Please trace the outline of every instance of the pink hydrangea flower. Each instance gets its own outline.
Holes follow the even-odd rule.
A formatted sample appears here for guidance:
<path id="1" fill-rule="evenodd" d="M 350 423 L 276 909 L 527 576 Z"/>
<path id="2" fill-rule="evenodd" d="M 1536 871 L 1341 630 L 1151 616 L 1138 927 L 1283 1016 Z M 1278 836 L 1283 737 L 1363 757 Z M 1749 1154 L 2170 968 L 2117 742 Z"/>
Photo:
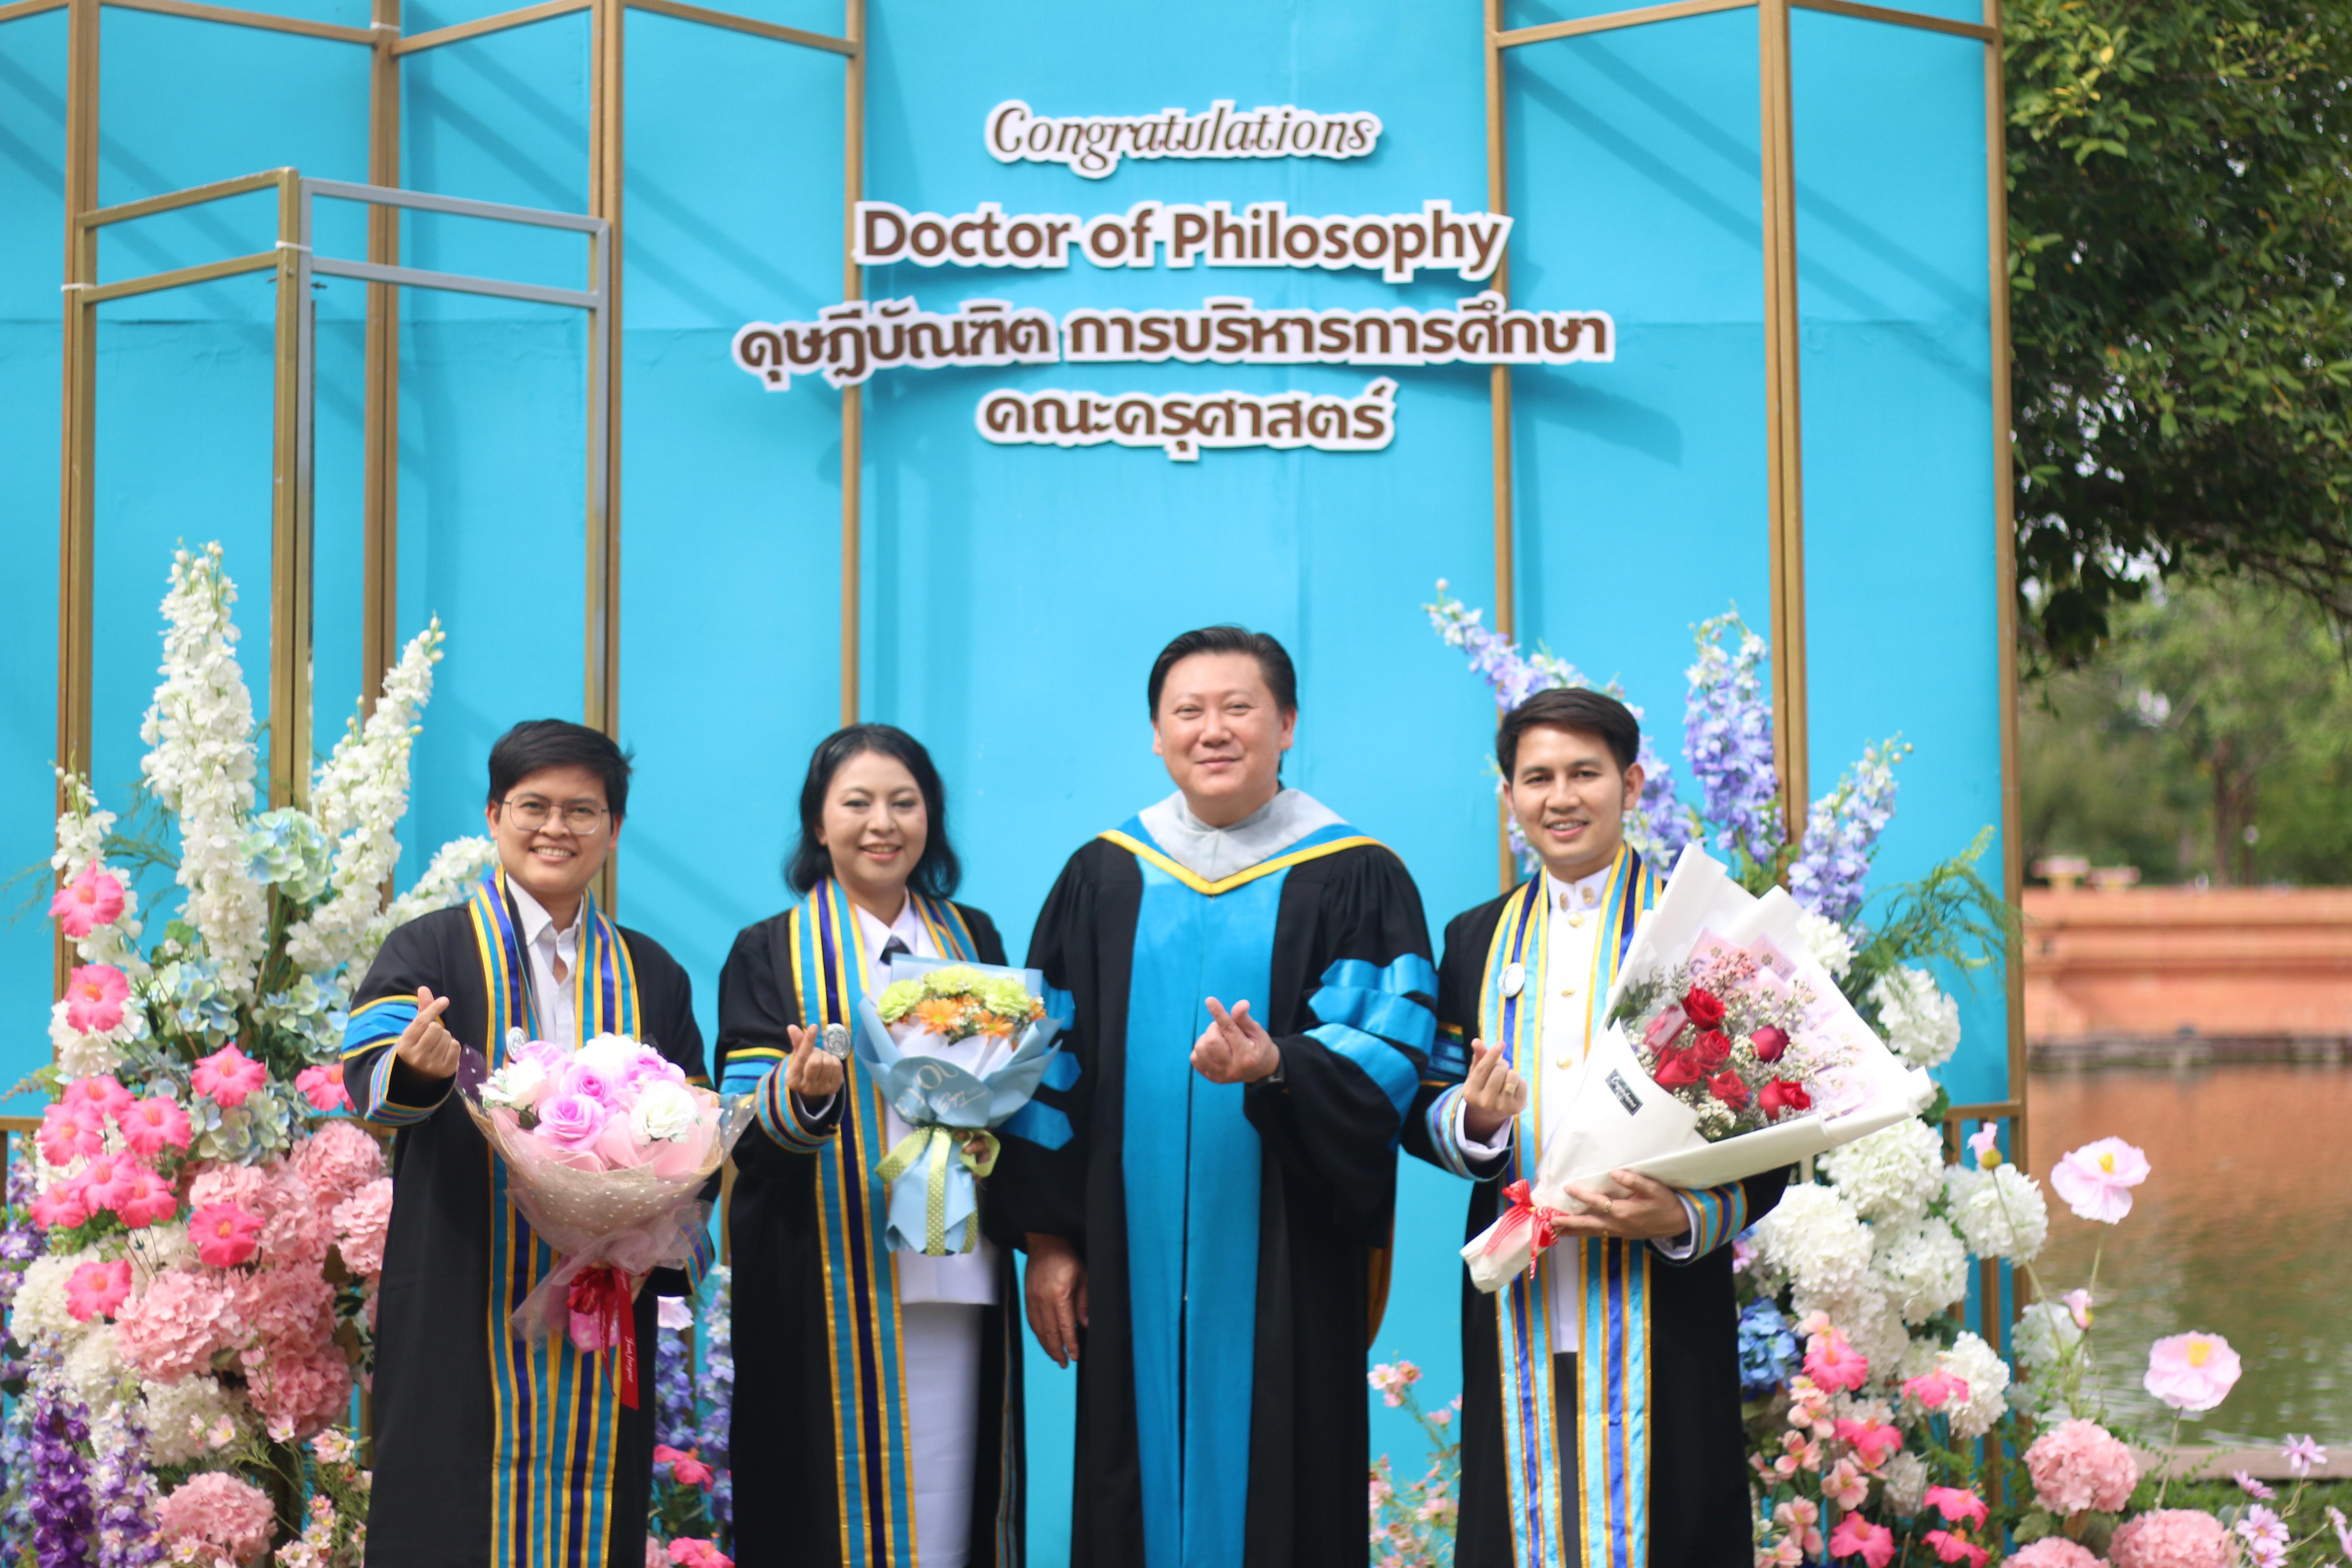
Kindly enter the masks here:
<path id="1" fill-rule="evenodd" d="M 1847 1512 L 1829 1537 L 1828 1546 L 1831 1555 L 1836 1557 L 1860 1556 L 1868 1568 L 1887 1568 L 1895 1554 L 1894 1538 L 1888 1527 L 1870 1522 L 1859 1513 Z"/>
<path id="2" fill-rule="evenodd" d="M 321 1064 L 305 1068 L 296 1076 L 295 1086 L 314 1109 L 323 1112 L 354 1110 L 348 1094 L 341 1069 L 337 1066 Z"/>
<path id="3" fill-rule="evenodd" d="M 247 1057 L 233 1041 L 213 1054 L 196 1060 L 192 1079 L 193 1088 L 225 1108 L 237 1108 L 248 1095 L 266 1087 L 268 1073 L 261 1064 Z"/>
<path id="4" fill-rule="evenodd" d="M 319 1201 L 331 1209 L 387 1173 L 382 1148 L 373 1138 L 352 1121 L 331 1121 L 321 1125 L 295 1149 L 289 1159 Z"/>
<path id="5" fill-rule="evenodd" d="M 2116 1568 L 2228 1568 L 2234 1554 L 2228 1533 L 2214 1515 L 2199 1510 L 2154 1510 L 2123 1521 L 2110 1540 L 2109 1555 Z"/>
<path id="6" fill-rule="evenodd" d="M 256 1334 L 274 1342 L 272 1347 L 299 1353 L 313 1353 L 331 1342 L 334 1331 L 334 1287 L 314 1269 L 268 1267 L 237 1277 L 232 1284 L 233 1300 L 243 1322 Z"/>
<path id="7" fill-rule="evenodd" d="M 168 1147 L 184 1152 L 191 1146 L 192 1126 L 186 1111 L 173 1100 L 159 1094 L 131 1101 L 117 1115 L 126 1148 L 143 1158 L 153 1158 Z"/>
<path id="8" fill-rule="evenodd" d="M 351 1369 L 345 1354 L 330 1338 L 323 1346 L 295 1347 L 274 1343 L 255 1347 L 245 1353 L 248 1388 L 256 1410 L 269 1430 L 287 1434 L 287 1440 L 299 1441 L 347 1416 L 352 1391 Z"/>
<path id="9" fill-rule="evenodd" d="M 339 1252 L 349 1271 L 362 1278 L 373 1278 L 381 1272 L 386 1235 L 394 1200 L 393 1184 L 389 1178 L 378 1178 L 336 1206 L 332 1212 Z"/>
<path id="10" fill-rule="evenodd" d="M 44 1160 L 53 1166 L 64 1167 L 76 1160 L 99 1153 L 104 1149 L 103 1118 L 85 1106 L 60 1102 L 47 1107 L 36 1140 Z"/>
<path id="11" fill-rule="evenodd" d="M 2106 1568 L 2105 1562 L 2082 1544 L 2061 1536 L 2048 1536 L 2029 1543 L 2005 1560 L 2004 1568 Z"/>
<path id="12" fill-rule="evenodd" d="M 128 979 L 120 969 L 105 964 L 88 964 L 76 967 L 68 976 L 66 994 L 68 1024 L 84 1034 L 103 1034 L 121 1026 L 124 1005 L 131 994 Z"/>
<path id="13" fill-rule="evenodd" d="M 54 894 L 47 911 L 67 937 L 78 941 L 121 918 L 125 901 L 123 882 L 94 862 Z"/>
<path id="14" fill-rule="evenodd" d="M 124 1361 L 153 1381 L 173 1384 L 208 1366 L 215 1352 L 231 1346 L 243 1329 L 220 1280 L 188 1269 L 171 1269 L 159 1276 L 142 1295 L 125 1308 L 118 1320 L 117 1347 Z"/>
<path id="15" fill-rule="evenodd" d="M 2027 1449 L 2023 1458 L 2041 1504 L 2062 1517 L 2090 1510 L 2114 1513 L 2126 1506 L 2140 1473 L 2127 1447 L 2094 1421 L 2074 1418 L 2045 1430 Z"/>
<path id="16" fill-rule="evenodd" d="M 77 1175 L 55 1183 L 36 1195 L 28 1207 L 35 1223 L 46 1228 L 70 1229 L 87 1223 L 91 1215 L 84 1176 Z"/>
<path id="17" fill-rule="evenodd" d="M 2241 1375 L 2241 1358 L 2221 1336 L 2191 1331 L 2158 1340 L 2151 1346 L 2143 1386 L 2164 1404 L 2190 1414 L 2212 1409 L 2224 1399 Z"/>
<path id="18" fill-rule="evenodd" d="M 236 1267 L 247 1261 L 257 1252 L 263 1223 L 261 1218 L 232 1204 L 214 1203 L 196 1209 L 191 1216 L 188 1234 L 200 1259 L 208 1266 L 223 1268 Z"/>
<path id="19" fill-rule="evenodd" d="M 1803 1363 L 1807 1373 L 1818 1386 L 1829 1390 L 1858 1391 L 1868 1380 L 1869 1360 L 1853 1348 L 1841 1332 L 1832 1327 L 1811 1336 Z"/>
<path id="20" fill-rule="evenodd" d="M 2127 1216 L 2133 1203 L 2132 1189 L 2146 1181 L 2151 1170 L 2144 1152 L 2118 1138 L 2109 1137 L 2089 1143 L 2066 1154 L 2051 1172 L 2050 1184 L 2078 1216 L 2112 1225 Z"/>
<path id="21" fill-rule="evenodd" d="M 89 1262 L 79 1265 L 69 1276 L 66 1285 L 68 1312 L 76 1321 L 88 1321 L 94 1318 L 112 1315 L 130 1296 L 132 1270 L 127 1258 L 107 1262 Z"/>
<path id="22" fill-rule="evenodd" d="M 189 1560 L 219 1554 L 239 1563 L 260 1554 L 269 1544 L 275 1513 L 269 1499 L 252 1484 L 228 1472 L 213 1470 L 193 1476 L 155 1505 L 156 1523 L 176 1555 L 184 1550 Z M 216 1549 L 212 1554 L 201 1552 L 203 1546 Z"/>
<path id="23" fill-rule="evenodd" d="M 132 1170 L 116 1201 L 115 1211 L 125 1225 L 136 1230 L 172 1219 L 180 1211 L 176 1187 L 152 1170 L 139 1165 Z"/>
<path id="24" fill-rule="evenodd" d="M 312 1268 L 322 1265 L 334 1238 L 331 1201 L 314 1191 L 298 1166 L 289 1161 L 274 1168 L 268 1185 L 264 1189 L 260 1212 L 265 1222 L 260 1245 L 272 1262 Z"/>
<path id="25" fill-rule="evenodd" d="M 189 1196 L 191 1205 L 198 1207 L 214 1203 L 228 1203 L 258 1214 L 262 1207 L 268 1183 L 268 1173 L 256 1167 L 226 1163 L 205 1164 L 191 1180 Z"/>

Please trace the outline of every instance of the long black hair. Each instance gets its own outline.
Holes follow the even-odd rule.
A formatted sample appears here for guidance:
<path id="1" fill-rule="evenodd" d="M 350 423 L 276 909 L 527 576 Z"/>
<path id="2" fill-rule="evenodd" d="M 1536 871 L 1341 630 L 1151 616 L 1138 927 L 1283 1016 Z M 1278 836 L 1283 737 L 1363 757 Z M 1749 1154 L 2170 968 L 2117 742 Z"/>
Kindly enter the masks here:
<path id="1" fill-rule="evenodd" d="M 928 820 L 927 844 L 909 878 L 908 887 L 929 898 L 950 899 L 961 883 L 961 865 L 949 837 L 946 796 L 940 775 L 926 748 L 908 732 L 887 724 L 866 723 L 844 727 L 825 738 L 814 751 L 800 796 L 800 833 L 783 866 L 785 879 L 795 893 L 805 894 L 834 871 L 823 837 L 822 817 L 829 787 L 841 767 L 858 754 L 872 752 L 897 760 L 911 773 L 924 801 Z"/>

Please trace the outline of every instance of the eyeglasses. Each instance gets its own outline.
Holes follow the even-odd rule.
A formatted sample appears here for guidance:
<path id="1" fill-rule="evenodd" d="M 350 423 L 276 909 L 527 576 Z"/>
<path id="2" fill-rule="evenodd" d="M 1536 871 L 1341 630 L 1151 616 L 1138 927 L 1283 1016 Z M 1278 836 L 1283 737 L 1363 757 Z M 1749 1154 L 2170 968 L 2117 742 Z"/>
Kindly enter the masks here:
<path id="1" fill-rule="evenodd" d="M 536 832 L 545 827 L 558 810 L 551 803 L 533 796 L 519 800 L 509 799 L 501 802 L 511 822 L 523 830 Z M 610 809 L 574 803 L 561 809 L 562 821 L 567 830 L 578 837 L 590 837 L 599 832 Z"/>

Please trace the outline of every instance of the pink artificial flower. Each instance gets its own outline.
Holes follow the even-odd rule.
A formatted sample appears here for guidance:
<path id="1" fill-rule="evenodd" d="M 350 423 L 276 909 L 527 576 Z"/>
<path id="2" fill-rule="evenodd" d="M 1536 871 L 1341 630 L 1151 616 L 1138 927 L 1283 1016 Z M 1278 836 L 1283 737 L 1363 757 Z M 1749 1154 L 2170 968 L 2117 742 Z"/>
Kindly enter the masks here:
<path id="1" fill-rule="evenodd" d="M 1848 1445 L 1864 1468 L 1875 1472 L 1902 1447 L 1903 1437 L 1898 1428 L 1873 1415 L 1864 1419 L 1838 1418 L 1833 1430 L 1838 1440 Z"/>
<path id="2" fill-rule="evenodd" d="M 244 1329 L 218 1277 L 206 1277 L 188 1268 L 166 1270 L 119 1314 L 116 1345 L 124 1361 L 151 1381 L 176 1384 L 195 1372 L 208 1369 L 214 1353 L 233 1344 Z"/>
<path id="3" fill-rule="evenodd" d="M 672 1568 L 671 1562 L 662 1542 L 655 1536 L 647 1535 L 645 1568 Z"/>
<path id="4" fill-rule="evenodd" d="M 554 1085 L 557 1095 L 583 1098 L 593 1102 L 599 1109 L 608 1111 L 624 1103 L 626 1079 L 624 1070 L 603 1070 L 598 1065 L 582 1061 L 575 1057 L 568 1061 L 555 1076 Z"/>
<path id="5" fill-rule="evenodd" d="M 1680 1035 L 1688 1021 L 1681 1006 L 1670 1005 L 1654 1018 L 1644 1031 L 1643 1044 L 1653 1054 L 1664 1049 Z"/>
<path id="6" fill-rule="evenodd" d="M 225 1108 L 239 1107 L 247 1095 L 264 1088 L 268 1081 L 268 1071 L 260 1063 L 246 1057 L 233 1041 L 212 1055 L 200 1058 L 195 1064 L 191 1082 L 195 1092 L 207 1096 Z"/>
<path id="7" fill-rule="evenodd" d="M 1405 1394 L 1422 1376 L 1421 1369 L 1412 1362 L 1402 1360 L 1393 1364 L 1379 1363 L 1367 1374 L 1370 1385 L 1382 1394 L 1385 1405 L 1393 1408 L 1402 1405 Z"/>
<path id="8" fill-rule="evenodd" d="M 322 1064 L 305 1068 L 296 1076 L 295 1086 L 313 1108 L 323 1112 L 353 1110 L 340 1067 Z"/>
<path id="9" fill-rule="evenodd" d="M 653 1462 L 656 1465 L 669 1464 L 673 1481 L 682 1486 L 709 1487 L 715 1479 L 713 1469 L 698 1458 L 698 1450 L 680 1450 L 670 1446 L 656 1444 L 653 1451 Z"/>
<path id="10" fill-rule="evenodd" d="M 1800 1497 L 1777 1505 L 1773 1512 L 1773 1520 L 1787 1531 L 1787 1540 L 1801 1548 L 1799 1561 L 1806 1554 L 1818 1555 L 1823 1549 L 1823 1541 L 1818 1527 L 1820 1510 L 1817 1504 L 1807 1499 Z"/>
<path id="11" fill-rule="evenodd" d="M 2326 1510 L 2327 1518 L 2339 1543 L 2339 1547 L 2348 1557 L 2352 1557 L 2352 1521 L 2348 1521 L 2341 1510 L 2331 1504 Z"/>
<path id="12" fill-rule="evenodd" d="M 1998 1147 L 1998 1126 L 1991 1122 L 1985 1122 L 1966 1141 L 1979 1169 L 1990 1169 L 2000 1164 L 2003 1160 Z"/>
<path id="13" fill-rule="evenodd" d="M 2291 1536 L 2287 1526 L 2275 1511 L 2260 1504 L 2251 1504 L 2232 1530 L 2245 1543 L 2245 1552 L 2257 1568 L 2284 1568 Z"/>
<path id="14" fill-rule="evenodd" d="M 2046 1536 L 2021 1547 L 2005 1560 L 2002 1568 L 2106 1568 L 2106 1564 L 2084 1546 L 2061 1536 Z"/>
<path id="15" fill-rule="evenodd" d="M 1832 1328 L 1810 1337 L 1804 1362 L 1805 1371 L 1817 1385 L 1827 1390 L 1858 1391 L 1868 1382 L 1868 1359 L 1853 1349 L 1840 1331 Z"/>
<path id="16" fill-rule="evenodd" d="M 348 1416 L 352 1392 L 352 1372 L 346 1353 L 330 1339 L 322 1344 L 268 1342 L 247 1349 L 241 1358 L 247 1369 L 247 1388 L 255 1408 L 269 1431 L 287 1435 L 282 1440 L 299 1441 Z"/>
<path id="17" fill-rule="evenodd" d="M 2093 1321 L 2093 1296 L 2087 1289 L 2077 1289 L 2065 1293 L 2061 1300 L 2078 1329 L 2088 1329 Z"/>
<path id="18" fill-rule="evenodd" d="M 152 1159 L 168 1147 L 184 1152 L 191 1146 L 192 1126 L 187 1112 L 173 1100 L 158 1094 L 130 1102 L 117 1116 L 125 1144 L 135 1154 Z"/>
<path id="19" fill-rule="evenodd" d="M 1804 1437 L 1800 1432 L 1792 1430 L 1783 1434 L 1782 1441 L 1784 1452 L 1774 1460 L 1773 1468 L 1782 1478 L 1791 1478 L 1801 1469 L 1819 1472 L 1821 1465 L 1820 1443 Z"/>
<path id="20" fill-rule="evenodd" d="M 1988 1518 L 1988 1509 L 1981 1498 L 1973 1490 L 1932 1485 L 1924 1493 L 1922 1505 L 1935 1508 L 1947 1523 L 1984 1525 Z"/>
<path id="21" fill-rule="evenodd" d="M 111 1316 L 130 1296 L 132 1270 L 127 1258 L 108 1262 L 89 1262 L 79 1265 L 68 1278 L 66 1288 L 68 1312 L 75 1321 L 87 1322 L 95 1317 Z"/>
<path id="22" fill-rule="evenodd" d="M 87 1223 L 90 1217 L 86 1178 L 80 1174 L 55 1183 L 36 1195 L 29 1205 L 29 1212 L 35 1223 L 46 1228 L 70 1229 Z"/>
<path id="23" fill-rule="evenodd" d="M 1964 1536 L 1942 1529 L 1927 1531 L 1923 1540 L 1935 1550 L 1938 1561 L 1947 1563 L 1966 1562 L 1972 1568 L 1984 1568 L 1990 1555 L 1986 1549 L 1967 1540 Z"/>
<path id="24" fill-rule="evenodd" d="M 2117 1512 L 2126 1507 L 2139 1479 L 2139 1468 L 2128 1447 L 2094 1421 L 2073 1418 L 2044 1430 L 2026 1450 L 2023 1458 L 2040 1504 L 2063 1518 L 2086 1510 Z"/>
<path id="25" fill-rule="evenodd" d="M 537 1108 L 539 1119 L 537 1131 L 550 1142 L 562 1149 L 578 1152 L 592 1148 L 603 1131 L 609 1115 L 604 1104 L 586 1093 L 568 1091 L 543 1099 Z"/>
<path id="26" fill-rule="evenodd" d="M 1860 1556 L 1868 1568 L 1886 1568 L 1895 1553 L 1892 1531 L 1885 1526 L 1870 1522 L 1858 1513 L 1847 1512 L 1829 1537 L 1830 1554 L 1836 1557 Z"/>
<path id="27" fill-rule="evenodd" d="M 271 1266 L 235 1277 L 228 1282 L 240 1320 L 252 1331 L 294 1354 L 314 1353 L 331 1342 L 335 1329 L 333 1310 L 336 1290 L 318 1270 Z M 273 1266 L 278 1261 L 274 1254 L 265 1253 Z"/>
<path id="28" fill-rule="evenodd" d="M 1732 1247 L 1732 1268 L 1735 1276 L 1743 1273 L 1752 1265 L 1758 1248 L 1742 1236 L 1733 1237 Z"/>
<path id="29" fill-rule="evenodd" d="M 228 1203 L 256 1213 L 263 1208 L 269 1184 L 268 1174 L 259 1168 L 234 1163 L 205 1163 L 194 1175 L 189 1185 L 189 1200 L 193 1208 L 214 1203 Z"/>
<path id="30" fill-rule="evenodd" d="M 189 1236 L 200 1259 L 210 1267 L 226 1268 L 246 1263 L 258 1249 L 263 1220 L 232 1204 L 214 1203 L 196 1209 L 190 1218 Z"/>
<path id="31" fill-rule="evenodd" d="M 126 1226 L 136 1230 L 174 1218 L 180 1207 L 175 1186 L 152 1170 L 134 1165 L 115 1205 L 115 1211 Z"/>
<path id="32" fill-rule="evenodd" d="M 35 1136 L 43 1159 L 53 1166 L 62 1167 L 79 1158 L 99 1153 L 104 1149 L 103 1117 L 85 1107 L 69 1103 L 54 1103 L 45 1109 L 42 1125 Z"/>
<path id="33" fill-rule="evenodd" d="M 2110 1540 L 2109 1555 L 2116 1568 L 2227 1568 L 2235 1555 L 2227 1531 L 2213 1515 L 2199 1510 L 2155 1510 L 2122 1521 Z"/>
<path id="34" fill-rule="evenodd" d="M 210 1556 L 242 1563 L 259 1555 L 268 1545 L 276 1514 L 268 1497 L 250 1483 L 226 1471 L 212 1470 L 195 1474 L 155 1505 L 155 1521 L 176 1559 L 188 1562 Z"/>
<path id="35" fill-rule="evenodd" d="M 2317 1445 L 2309 1435 L 2296 1436 L 2290 1434 L 2286 1447 L 2282 1451 L 2282 1457 L 2298 1478 L 2307 1478 L 2315 1467 L 2325 1467 L 2328 1462 L 2326 1449 Z"/>
<path id="36" fill-rule="evenodd" d="M 1969 1391 L 1967 1382 L 1939 1369 L 1918 1377 L 1905 1380 L 1901 1389 L 1905 1395 L 1916 1399 L 1922 1407 L 1930 1410 L 1941 1409 L 1948 1401 L 1966 1402 Z"/>
<path id="37" fill-rule="evenodd" d="M 670 1542 L 668 1548 L 669 1562 L 680 1568 L 734 1568 L 733 1560 L 721 1553 L 712 1542 L 697 1538 L 680 1538 Z"/>
<path id="38" fill-rule="evenodd" d="M 120 879 L 93 862 L 53 896 L 48 913 L 67 937 L 78 941 L 121 918 L 124 906 L 124 887 Z"/>
<path id="39" fill-rule="evenodd" d="M 2050 1184 L 2080 1217 L 2112 1225 L 2126 1217 L 2133 1205 L 2132 1189 L 2146 1180 L 2151 1169 L 2143 1151 L 2112 1136 L 2091 1142 L 2065 1155 L 2050 1173 Z"/>
<path id="40" fill-rule="evenodd" d="M 338 1250 L 348 1270 L 365 1279 L 380 1274 L 394 1198 L 393 1182 L 387 1177 L 375 1180 L 334 1207 L 331 1216 L 335 1227 Z M 665 1309 L 669 1299 L 662 1299 Z"/>
<path id="41" fill-rule="evenodd" d="M 693 1309 L 685 1298 L 665 1295 L 657 1298 L 657 1327 L 664 1330 L 683 1331 L 692 1328 L 695 1319 Z"/>
<path id="42" fill-rule="evenodd" d="M 297 1262 L 305 1267 L 321 1266 L 335 1240 L 331 1201 L 314 1192 L 299 1166 L 288 1161 L 274 1168 L 268 1186 L 264 1189 L 259 1212 L 265 1224 L 259 1242 L 264 1252 L 273 1262 Z"/>
<path id="43" fill-rule="evenodd" d="M 133 1096 L 110 1074 L 95 1074 L 79 1079 L 68 1085 L 60 1099 L 68 1105 L 86 1108 L 102 1121 L 104 1118 L 117 1117 L 132 1103 Z"/>
<path id="44" fill-rule="evenodd" d="M 123 1008 L 131 994 L 129 982 L 121 970 L 106 963 L 77 966 L 69 974 L 67 988 L 67 1021 L 74 1029 L 86 1034 L 101 1034 L 115 1029 L 121 1023 Z"/>
<path id="45" fill-rule="evenodd" d="M 93 1213 L 115 1208 L 121 1199 L 134 1191 L 132 1172 L 145 1170 L 144 1166 L 129 1155 L 103 1153 L 92 1158 L 79 1176 L 85 1199 Z"/>
<path id="46" fill-rule="evenodd" d="M 2259 1500 L 2269 1500 L 2275 1498 L 2275 1490 L 2243 1469 L 2232 1472 L 2231 1479 L 2245 1494 Z"/>
<path id="47" fill-rule="evenodd" d="M 1852 1510 L 1860 1508 L 1868 1497 L 1869 1479 L 1852 1458 L 1839 1459 L 1822 1478 L 1823 1496 L 1843 1510 Z"/>
<path id="48" fill-rule="evenodd" d="M 2190 1414 L 2212 1409 L 2224 1399 L 2241 1375 L 2241 1359 L 2221 1336 L 2191 1331 L 2158 1340 L 2151 1346 L 2143 1386 L 2164 1404 Z"/>
<path id="49" fill-rule="evenodd" d="M 294 1150 L 289 1161 L 304 1179 L 316 1201 L 331 1209 L 354 1194 L 370 1183 L 387 1174 L 383 1152 L 376 1141 L 353 1122 L 338 1121 L 323 1123 Z"/>

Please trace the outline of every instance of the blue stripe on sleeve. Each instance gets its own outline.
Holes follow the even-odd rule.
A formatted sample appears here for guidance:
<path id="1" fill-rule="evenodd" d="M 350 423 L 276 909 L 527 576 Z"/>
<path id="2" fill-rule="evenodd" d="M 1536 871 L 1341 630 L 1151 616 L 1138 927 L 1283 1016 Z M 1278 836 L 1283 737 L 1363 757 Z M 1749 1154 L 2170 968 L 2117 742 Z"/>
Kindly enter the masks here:
<path id="1" fill-rule="evenodd" d="M 1072 1124 L 1064 1111 L 1032 1100 L 999 1126 L 1003 1134 L 1021 1138 L 1049 1151 L 1058 1150 L 1069 1142 L 1075 1134 Z"/>
<path id="2" fill-rule="evenodd" d="M 1362 960 L 1339 960 L 1329 966 L 1321 978 L 1325 985 L 1351 985 L 1402 995 L 1416 993 L 1434 999 L 1440 987 L 1437 973 L 1429 960 L 1416 953 L 1405 953 L 1382 969 Z"/>
<path id="3" fill-rule="evenodd" d="M 394 998 L 368 1005 L 352 1016 L 345 1030 L 342 1055 L 346 1060 L 373 1047 L 377 1042 L 398 1037 L 416 1016 L 417 1007 L 413 998 Z"/>
<path id="4" fill-rule="evenodd" d="M 1386 1040 L 1348 1025 L 1333 1023 L 1322 1025 L 1306 1033 L 1365 1072 L 1391 1102 L 1401 1120 L 1420 1088 L 1415 1065 L 1402 1051 Z"/>
<path id="5" fill-rule="evenodd" d="M 1407 996 L 1350 985 L 1327 984 L 1314 994 L 1308 1005 L 1322 1022 L 1349 1026 L 1421 1052 L 1425 1058 L 1430 1054 L 1436 1037 L 1436 1019 L 1429 1008 Z"/>
<path id="6" fill-rule="evenodd" d="M 1059 1092 L 1066 1092 L 1077 1083 L 1081 1076 L 1081 1069 L 1074 1056 L 1066 1050 L 1056 1050 L 1048 1059 L 1042 1075 L 1042 1084 Z"/>

